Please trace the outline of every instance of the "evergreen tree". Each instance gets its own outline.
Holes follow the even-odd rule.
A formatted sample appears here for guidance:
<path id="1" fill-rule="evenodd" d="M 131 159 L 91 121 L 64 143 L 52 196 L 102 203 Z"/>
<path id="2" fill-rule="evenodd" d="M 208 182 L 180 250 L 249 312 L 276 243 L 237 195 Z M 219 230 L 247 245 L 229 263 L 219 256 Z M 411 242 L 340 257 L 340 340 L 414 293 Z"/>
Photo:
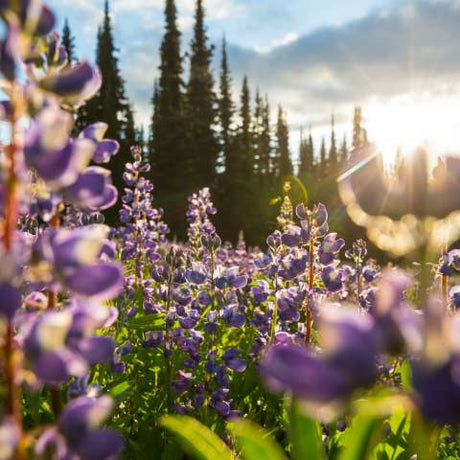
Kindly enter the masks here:
<path id="1" fill-rule="evenodd" d="M 133 113 L 125 92 L 125 83 L 120 73 L 118 56 L 118 49 L 115 47 L 108 0 L 105 1 L 103 24 L 98 30 L 96 53 L 96 62 L 102 75 L 103 83 L 97 95 L 80 111 L 77 124 L 80 128 L 97 121 L 102 121 L 108 124 L 106 137 L 115 139 L 120 142 L 120 151 L 111 161 L 108 166 L 112 173 L 112 181 L 119 191 L 124 187 L 122 177 L 125 163 L 130 159 L 129 148 L 135 141 Z M 111 223 L 117 223 L 117 209 L 112 208 L 107 214 Z"/>
<path id="2" fill-rule="evenodd" d="M 221 63 L 220 84 L 219 107 L 219 118 L 221 130 L 220 136 L 223 161 L 220 162 L 220 166 L 224 165 L 226 170 L 229 168 L 230 157 L 231 155 L 232 125 L 235 109 L 232 98 L 231 89 L 232 83 L 228 61 L 226 41 L 224 36 L 222 43 L 222 54 Z"/>
<path id="3" fill-rule="evenodd" d="M 62 35 L 62 44 L 67 54 L 68 60 L 68 65 L 72 65 L 77 61 L 75 51 L 75 39 L 71 32 L 67 17 L 66 17 L 64 24 Z"/>
<path id="4" fill-rule="evenodd" d="M 310 140 L 312 143 L 311 132 L 308 138 L 304 137 L 303 130 L 301 128 L 301 137 L 299 157 L 300 157 L 299 174 L 301 177 L 308 173 L 312 173 L 313 165 L 313 159 L 312 144 L 310 144 Z"/>
<path id="5" fill-rule="evenodd" d="M 128 147 L 130 147 L 136 143 L 136 131 L 134 119 L 134 112 L 132 106 L 128 103 L 125 109 L 124 132 L 124 140 L 123 138 L 124 144 Z"/>
<path id="6" fill-rule="evenodd" d="M 280 105 L 278 109 L 277 132 L 277 146 L 278 154 L 277 152 L 278 161 L 277 176 L 282 177 L 290 175 L 293 173 L 293 169 L 292 164 L 290 157 L 289 146 L 289 132 L 287 124 L 283 110 Z"/>
<path id="7" fill-rule="evenodd" d="M 181 34 L 177 25 L 177 8 L 174 0 L 166 0 L 164 12 L 165 22 L 165 30 L 160 47 L 160 53 L 159 80 L 155 82 L 152 100 L 153 109 L 151 122 L 149 155 L 152 168 L 150 174 L 157 191 L 156 195 L 159 205 L 165 209 L 165 219 L 175 234 L 183 234 L 185 229 L 184 216 L 187 196 L 192 190 L 191 178 L 192 164 L 192 157 L 187 145 L 184 89 L 183 74 L 183 61 L 181 53 Z"/>
<path id="8" fill-rule="evenodd" d="M 340 149 L 340 157 L 339 161 L 341 165 L 345 165 L 347 163 L 348 157 L 348 150 L 346 134 L 344 134 L 342 142 Z"/>
<path id="9" fill-rule="evenodd" d="M 241 125 L 239 131 L 239 145 L 241 152 L 241 156 L 244 160 L 245 166 L 250 167 L 251 147 L 251 118 L 250 95 L 247 76 L 244 76 L 241 97 L 240 120 Z"/>
<path id="10" fill-rule="evenodd" d="M 155 141 L 154 136 L 156 131 L 158 130 L 159 124 L 158 116 L 159 114 L 159 96 L 158 83 L 155 79 L 154 86 L 153 95 L 151 101 L 152 107 L 152 111 L 149 129 L 148 140 L 148 152 L 147 152 L 151 165 L 153 162 L 154 143 Z"/>
<path id="11" fill-rule="evenodd" d="M 355 107 L 354 111 L 353 126 L 353 140 L 352 144 L 354 150 L 362 147 L 368 143 L 367 132 L 363 125 L 362 114 L 361 107 Z"/>
<path id="12" fill-rule="evenodd" d="M 214 126 L 216 119 L 216 112 L 215 108 L 216 98 L 213 88 L 213 78 L 211 70 L 211 64 L 213 49 L 209 45 L 204 23 L 204 12 L 202 0 L 196 0 L 194 34 L 191 44 L 190 73 L 187 88 L 187 130 L 188 142 L 187 146 L 191 161 L 191 184 L 194 189 L 213 185 L 215 181 L 219 148 Z"/>
<path id="13" fill-rule="evenodd" d="M 324 135 L 321 140 L 320 155 L 318 167 L 318 168 L 320 175 L 319 179 L 323 179 L 326 177 L 328 168 L 327 162 L 327 158 Z"/>
<path id="14" fill-rule="evenodd" d="M 315 159 L 314 144 L 312 135 L 311 131 L 311 127 L 310 125 L 308 141 L 309 158 L 310 164 L 309 163 L 309 168 L 313 173 L 314 171 L 315 163 Z"/>
<path id="15" fill-rule="evenodd" d="M 331 118 L 331 140 L 329 154 L 329 165 L 332 171 L 335 171 L 338 161 L 338 155 L 336 143 L 335 132 L 335 122 L 334 115 L 332 115 Z"/>
<path id="16" fill-rule="evenodd" d="M 240 99 L 239 124 L 236 135 L 234 146 L 234 150 L 231 163 L 229 163 L 229 171 L 230 179 L 239 187 L 252 180 L 254 169 L 252 146 L 251 115 L 250 95 L 247 77 L 245 75 L 243 82 Z"/>
<path id="17" fill-rule="evenodd" d="M 270 107 L 267 95 L 265 99 L 262 103 L 262 111 L 261 130 L 259 143 L 260 149 L 260 161 L 261 173 L 264 177 L 269 178 L 272 172 L 272 166 L 271 161 L 272 153 L 271 134 L 270 111 Z"/>
<path id="18" fill-rule="evenodd" d="M 261 97 L 258 88 L 256 92 L 255 103 L 252 131 L 252 146 L 254 169 L 254 173 L 258 176 L 259 180 L 265 173 L 263 169 L 263 163 L 262 159 L 264 155 L 262 150 L 263 150 L 262 140 L 263 124 L 263 113 L 264 109 L 262 97 Z"/>

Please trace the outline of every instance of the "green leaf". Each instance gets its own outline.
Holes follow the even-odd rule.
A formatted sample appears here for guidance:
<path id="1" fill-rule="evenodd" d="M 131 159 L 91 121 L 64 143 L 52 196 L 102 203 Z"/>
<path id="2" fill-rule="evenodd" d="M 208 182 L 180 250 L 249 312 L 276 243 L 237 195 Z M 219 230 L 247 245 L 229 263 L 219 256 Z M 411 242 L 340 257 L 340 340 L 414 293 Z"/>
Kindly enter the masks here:
<path id="1" fill-rule="evenodd" d="M 384 417 L 377 415 L 366 413 L 357 414 L 353 419 L 352 424 L 346 431 L 344 435 L 344 447 L 339 458 L 341 460 L 365 460 L 369 458 L 373 449 L 378 443 L 382 434 L 382 422 Z"/>
<path id="2" fill-rule="evenodd" d="M 167 415 L 159 418 L 159 424 L 168 430 L 176 436 L 179 443 L 187 454 L 198 460 L 231 460 L 234 458 L 231 451 L 220 438 L 207 427 L 191 417 L 181 415 L 171 416 Z"/>
<path id="3" fill-rule="evenodd" d="M 425 421 L 418 411 L 413 411 L 411 419 L 411 424 L 409 432 L 409 452 L 417 454 L 418 460 L 434 460 L 438 458 L 437 453 L 441 431 L 440 427 Z"/>
<path id="4" fill-rule="evenodd" d="M 370 458 L 374 449 L 381 440 L 383 436 L 383 421 L 392 415 L 396 413 L 406 412 L 412 408 L 412 401 L 407 395 L 399 391 L 392 389 L 377 387 L 372 390 L 372 394 L 369 397 L 355 401 L 355 408 L 357 413 L 353 418 L 351 425 L 342 435 L 341 442 L 344 447 L 339 458 L 341 460 L 362 460 Z"/>
<path id="5" fill-rule="evenodd" d="M 309 459 L 310 460 L 321 460 L 325 458 L 324 448 L 322 444 L 321 431 L 320 425 L 317 421 L 310 418 L 305 415 L 298 402 L 294 401 L 291 404 L 289 412 L 290 417 L 289 432 L 293 449 L 293 458 L 297 460 Z"/>
<path id="6" fill-rule="evenodd" d="M 115 398 L 119 396 L 130 388 L 130 382 L 125 380 L 119 383 L 110 389 L 110 392 L 111 396 Z"/>
<path id="7" fill-rule="evenodd" d="M 152 315 L 147 315 L 133 318 L 127 322 L 127 328 L 137 330 L 159 330 L 163 328 L 165 324 L 164 316 L 160 315 L 150 314 Z"/>
<path id="8" fill-rule="evenodd" d="M 281 448 L 263 428 L 252 422 L 245 420 L 241 420 L 241 421 L 230 424 L 229 429 L 236 437 L 242 450 L 242 457 L 246 460 L 285 460 L 286 458 Z"/>
<path id="9" fill-rule="evenodd" d="M 406 360 L 401 364 L 400 369 L 401 383 L 403 388 L 407 390 L 411 390 L 412 386 L 412 372 L 410 364 L 408 360 Z"/>

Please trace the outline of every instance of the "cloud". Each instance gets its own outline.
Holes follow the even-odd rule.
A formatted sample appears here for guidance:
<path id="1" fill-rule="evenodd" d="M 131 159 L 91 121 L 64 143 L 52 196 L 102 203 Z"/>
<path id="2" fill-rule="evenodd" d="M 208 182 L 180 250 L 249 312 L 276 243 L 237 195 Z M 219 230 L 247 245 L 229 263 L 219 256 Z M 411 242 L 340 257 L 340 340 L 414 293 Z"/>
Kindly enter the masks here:
<path id="1" fill-rule="evenodd" d="M 294 32 L 290 32 L 285 35 L 279 39 L 274 40 L 267 46 L 255 46 L 254 48 L 257 52 L 262 53 L 267 53 L 272 51 L 276 48 L 280 47 L 285 46 L 298 40 L 300 35 Z"/>
<path id="2" fill-rule="evenodd" d="M 353 16 L 348 16 L 341 10 L 342 23 L 337 21 L 338 14 L 322 22 L 333 26 L 302 29 L 292 14 L 298 14 L 295 5 L 303 1 L 284 2 L 276 0 L 204 0 L 209 34 L 216 47 L 214 64 L 217 69 L 220 58 L 220 40 L 223 32 L 227 31 L 230 61 L 236 93 L 234 99 L 238 100 L 243 75 L 248 74 L 252 90 L 259 86 L 261 93 L 268 93 L 273 107 L 280 102 L 287 110 L 289 122 L 295 131 L 301 125 L 312 125 L 318 135 L 327 134 L 331 111 L 336 113 L 336 124 L 339 128 L 349 126 L 353 105 L 365 105 L 409 94 L 421 94 L 429 98 L 453 97 L 460 94 L 460 0 L 379 0 L 378 4 L 386 6 L 366 11 L 372 0 L 361 0 L 362 10 L 356 7 Z M 116 45 L 119 49 L 122 74 L 128 84 L 128 94 L 135 105 L 137 122 L 148 123 L 151 112 L 150 103 L 154 78 L 158 77 L 159 49 L 164 26 L 163 0 L 112 0 Z M 93 56 L 96 32 L 102 17 L 103 0 L 49 0 L 61 13 L 61 19 L 67 15 L 77 36 L 77 51 L 80 56 Z M 184 53 L 188 49 L 193 21 L 195 0 L 177 0 Z M 310 0 L 317 14 L 324 2 Z M 330 1 L 339 9 L 343 3 Z M 311 30 L 301 35 L 296 32 Z"/>
<path id="3" fill-rule="evenodd" d="M 322 124 L 333 110 L 345 113 L 353 104 L 364 104 L 371 98 L 389 98 L 397 95 L 411 93 L 422 93 L 434 96 L 460 91 L 460 14 L 459 1 L 426 1 L 399 1 L 384 9 L 378 9 L 361 18 L 339 26 L 321 28 L 292 42 L 263 53 L 238 47 L 230 47 L 230 62 L 237 80 L 247 73 L 251 82 L 270 94 L 273 101 L 284 105 L 294 120 Z"/>

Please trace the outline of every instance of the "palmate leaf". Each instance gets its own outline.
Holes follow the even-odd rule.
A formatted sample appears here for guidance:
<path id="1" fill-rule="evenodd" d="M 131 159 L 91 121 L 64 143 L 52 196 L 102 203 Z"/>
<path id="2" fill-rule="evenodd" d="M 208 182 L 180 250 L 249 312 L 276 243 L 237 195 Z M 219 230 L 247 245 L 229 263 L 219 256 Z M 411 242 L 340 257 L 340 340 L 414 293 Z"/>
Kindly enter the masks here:
<path id="1" fill-rule="evenodd" d="M 234 460 L 232 452 L 220 438 L 208 428 L 192 417 L 181 415 L 176 415 L 172 416 L 168 415 L 159 418 L 159 424 L 175 435 L 179 443 L 187 454 L 198 460 Z"/>
<path id="2" fill-rule="evenodd" d="M 324 448 L 322 443 L 321 434 L 321 427 L 317 421 L 308 417 L 296 401 L 291 401 L 289 409 L 289 433 L 293 449 L 293 458 L 296 460 L 310 459 L 308 460 L 325 460 L 325 455 Z"/>
<path id="3" fill-rule="evenodd" d="M 265 429 L 254 423 L 246 420 L 242 420 L 229 425 L 229 429 L 235 436 L 241 448 L 241 452 L 243 460 L 287 460 L 281 448 Z"/>

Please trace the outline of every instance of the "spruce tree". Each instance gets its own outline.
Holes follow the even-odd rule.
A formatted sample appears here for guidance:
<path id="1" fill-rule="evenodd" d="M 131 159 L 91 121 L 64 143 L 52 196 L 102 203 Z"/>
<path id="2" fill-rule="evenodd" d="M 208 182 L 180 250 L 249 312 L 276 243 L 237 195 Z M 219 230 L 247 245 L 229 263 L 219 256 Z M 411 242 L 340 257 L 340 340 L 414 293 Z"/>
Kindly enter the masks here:
<path id="1" fill-rule="evenodd" d="M 326 177 L 328 168 L 327 162 L 327 158 L 324 135 L 321 140 L 320 155 L 318 167 L 318 168 L 320 175 L 319 179 L 323 179 Z"/>
<path id="2" fill-rule="evenodd" d="M 116 139 L 120 144 L 120 150 L 117 155 L 113 157 L 108 166 L 112 173 L 112 181 L 118 190 L 122 190 L 124 185 L 122 178 L 125 163 L 130 159 L 129 149 L 134 141 L 134 120 L 133 113 L 125 92 L 125 83 L 121 75 L 119 67 L 118 50 L 115 46 L 112 25 L 109 9 L 109 1 L 105 1 L 103 22 L 98 31 L 96 53 L 96 62 L 102 75 L 103 83 L 98 93 L 79 113 L 78 122 L 79 128 L 98 121 L 102 121 L 108 124 L 106 137 Z M 117 207 L 107 211 L 111 223 L 117 223 Z"/>
<path id="3" fill-rule="evenodd" d="M 155 133 L 158 129 L 159 125 L 158 114 L 159 116 L 159 96 L 158 83 L 156 79 L 154 83 L 153 95 L 151 100 L 152 108 L 152 112 L 151 116 L 148 137 L 147 151 L 148 149 L 147 155 L 151 164 L 153 163 L 154 141 Z"/>
<path id="4" fill-rule="evenodd" d="M 181 53 L 181 34 L 177 25 L 177 8 L 174 0 L 166 0 L 164 12 L 165 22 L 165 29 L 160 48 L 159 80 L 155 82 L 152 100 L 153 109 L 152 113 L 150 135 L 149 156 L 152 167 L 150 175 L 157 191 L 156 197 L 160 206 L 164 208 L 166 221 L 170 226 L 174 234 L 181 236 L 185 229 L 184 216 L 187 196 L 192 190 L 191 180 L 192 158 L 187 144 L 186 133 L 185 103 L 183 74 L 183 59 Z"/>
<path id="5" fill-rule="evenodd" d="M 213 78 L 211 70 L 211 65 L 213 50 L 209 44 L 204 22 L 205 16 L 202 0 L 196 0 L 194 33 L 191 46 L 190 71 L 186 97 L 187 103 L 187 146 L 191 162 L 191 168 L 190 175 L 192 188 L 196 189 L 206 186 L 212 186 L 215 180 L 219 150 L 218 142 L 214 127 L 217 115 L 215 106 L 217 99 L 213 89 Z"/>
<path id="6" fill-rule="evenodd" d="M 289 132 L 287 124 L 283 110 L 280 105 L 278 109 L 277 132 L 277 147 L 278 151 L 277 158 L 278 156 L 279 165 L 277 169 L 278 174 L 277 175 L 281 177 L 292 175 L 293 171 L 292 163 L 290 158 L 289 145 Z"/>
<path id="7" fill-rule="evenodd" d="M 363 125 L 362 112 L 361 107 L 354 107 L 353 130 L 353 139 L 352 143 L 353 149 L 357 149 L 361 148 L 367 144 L 368 142 L 367 136 L 367 132 Z"/>
<path id="8" fill-rule="evenodd" d="M 311 131 L 311 127 L 310 125 L 309 132 L 308 142 L 309 158 L 309 163 L 310 161 L 309 167 L 312 172 L 314 172 L 315 163 L 315 159 L 314 144 L 312 135 Z"/>
<path id="9" fill-rule="evenodd" d="M 255 98 L 254 103 L 255 103 L 254 110 L 252 132 L 252 146 L 254 169 L 254 173 L 260 180 L 265 173 L 263 166 L 263 147 L 262 143 L 263 121 L 263 110 L 264 110 L 262 97 L 260 95 L 259 89 L 257 89 Z"/>
<path id="10" fill-rule="evenodd" d="M 340 149 L 340 157 L 339 161 L 341 165 L 345 165 L 347 163 L 348 157 L 348 152 L 347 139 L 346 134 L 344 134 L 342 143 Z"/>
<path id="11" fill-rule="evenodd" d="M 72 35 L 67 17 L 64 23 L 62 34 L 62 44 L 67 54 L 68 61 L 68 65 L 72 65 L 77 61 L 75 51 L 75 37 Z"/>
<path id="12" fill-rule="evenodd" d="M 245 181 L 250 176 L 253 171 L 252 156 L 251 127 L 251 118 L 250 95 L 247 76 L 244 76 L 241 97 L 240 120 L 240 126 L 238 132 L 238 139 L 239 173 L 243 176 Z"/>
<path id="13" fill-rule="evenodd" d="M 334 172 L 338 162 L 338 155 L 336 143 L 335 132 L 335 122 L 334 115 L 332 115 L 331 118 L 331 140 L 329 154 L 329 164 L 332 172 L 333 171 Z"/>
<path id="14" fill-rule="evenodd" d="M 304 138 L 304 132 L 301 126 L 300 135 L 300 140 L 299 157 L 300 161 L 299 168 L 299 175 L 303 175 L 309 172 L 309 148 L 308 139 Z"/>
<path id="15" fill-rule="evenodd" d="M 270 111 L 270 107 L 267 95 L 265 99 L 262 103 L 263 106 L 262 111 L 262 123 L 260 137 L 260 157 L 261 170 L 265 178 L 270 178 L 272 171 L 272 151 L 271 134 Z"/>
<path id="16" fill-rule="evenodd" d="M 232 98 L 231 89 L 232 83 L 228 61 L 226 41 L 224 36 L 222 43 L 222 53 L 221 64 L 220 83 L 219 106 L 219 117 L 221 132 L 220 131 L 221 147 L 221 151 L 223 159 L 222 163 L 226 170 L 228 169 L 231 162 L 230 155 L 231 157 L 232 125 L 235 108 Z"/>

